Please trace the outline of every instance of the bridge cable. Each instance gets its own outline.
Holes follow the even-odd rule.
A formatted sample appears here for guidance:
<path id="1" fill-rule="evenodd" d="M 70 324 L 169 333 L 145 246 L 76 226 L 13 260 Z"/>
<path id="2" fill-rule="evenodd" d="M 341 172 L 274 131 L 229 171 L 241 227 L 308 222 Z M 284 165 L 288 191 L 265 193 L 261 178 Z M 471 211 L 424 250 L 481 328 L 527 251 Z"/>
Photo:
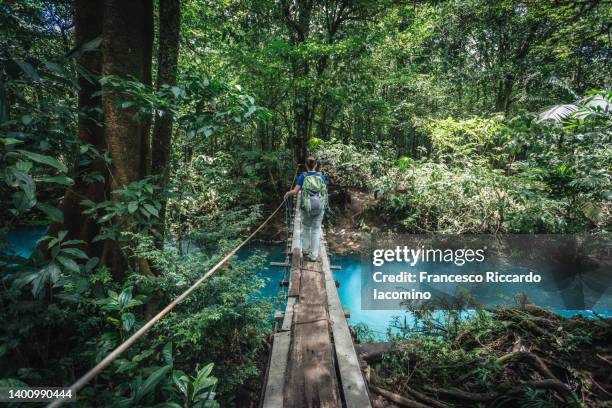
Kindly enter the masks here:
<path id="1" fill-rule="evenodd" d="M 154 325 L 172 310 L 172 309 L 212 275 L 243 247 L 247 243 L 269 222 L 285 204 L 286 199 L 282 201 L 263 223 L 220 261 L 210 269 L 190 287 L 175 299 L 144 325 L 110 353 L 102 360 L 68 388 L 76 399 L 76 393 L 95 377 L 124 352 Z M 65 402 L 72 401 L 59 398 L 52 401 L 46 408 L 55 408 L 60 406 Z M 297 168 L 293 179 L 294 181 L 297 174 Z"/>

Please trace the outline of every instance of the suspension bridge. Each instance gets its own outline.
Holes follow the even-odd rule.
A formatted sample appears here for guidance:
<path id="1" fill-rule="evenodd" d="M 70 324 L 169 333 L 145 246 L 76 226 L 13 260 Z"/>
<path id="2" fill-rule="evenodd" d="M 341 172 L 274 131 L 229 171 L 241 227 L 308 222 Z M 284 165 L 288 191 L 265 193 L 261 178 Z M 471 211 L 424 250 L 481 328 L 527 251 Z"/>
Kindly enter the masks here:
<path id="1" fill-rule="evenodd" d="M 305 261 L 302 256 L 301 243 L 302 222 L 298 196 L 295 200 L 292 210 L 283 202 L 247 237 L 182 293 L 69 387 L 71 395 L 75 395 L 180 303 L 227 262 L 246 244 L 261 231 L 266 224 L 285 206 L 287 213 L 287 250 L 285 262 L 272 264 L 285 269 L 285 278 L 280 284 L 286 291 L 285 311 L 278 310 L 275 316 L 273 342 L 268 365 L 266 371 L 260 404 L 264 408 L 341 408 L 371 408 L 367 384 L 362 373 L 349 328 L 332 273 L 324 233 L 321 240 L 318 260 L 314 262 Z M 46 408 L 53 408 L 64 404 L 67 400 L 55 399 Z"/>
<path id="2" fill-rule="evenodd" d="M 277 312 L 273 344 L 264 391 L 263 408 L 343 407 L 367 408 L 371 406 L 367 386 L 361 370 L 350 332 L 332 273 L 324 236 L 320 245 L 320 261 L 310 262 L 302 258 L 301 241 L 301 211 L 293 211 L 291 228 L 292 234 L 289 238 L 285 263 L 272 265 L 285 268 L 288 280 L 281 282 L 281 286 L 288 286 L 285 312 Z M 299 208 L 299 196 L 294 206 Z"/>

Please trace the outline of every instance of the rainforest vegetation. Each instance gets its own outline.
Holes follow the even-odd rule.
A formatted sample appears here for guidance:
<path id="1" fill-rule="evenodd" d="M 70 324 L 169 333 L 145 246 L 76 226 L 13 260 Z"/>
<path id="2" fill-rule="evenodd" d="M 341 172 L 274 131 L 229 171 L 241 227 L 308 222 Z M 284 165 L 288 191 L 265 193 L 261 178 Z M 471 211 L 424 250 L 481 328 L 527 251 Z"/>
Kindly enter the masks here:
<path id="1" fill-rule="evenodd" d="M 131 0 L 3 0 L 0 4 L 0 344 L 0 385 L 68 386 L 199 278 L 275 209 L 307 154 L 316 154 L 330 181 L 331 211 L 326 222 L 331 227 L 348 220 L 354 233 L 391 230 L 409 233 L 581 233 L 609 237 L 612 206 L 611 4 L 600 0 L 380 0 Z M 568 319 L 534 308 L 489 310 L 442 325 L 426 313 L 414 313 L 421 325 L 395 335 L 396 350 L 384 357 L 369 377 L 377 385 L 425 406 L 607 406 L 612 398 L 612 324 L 608 318 Z M 258 406 L 271 329 L 271 302 L 252 297 L 264 283 L 257 275 L 265 259 L 256 254 L 241 262 L 234 259 L 195 291 L 79 393 L 79 406 L 172 407 Z M 32 225 L 48 227 L 29 260 L 14 254 L 6 240 L 11 231 Z M 279 241 L 283 225 L 280 219 L 257 238 Z M 362 209 L 349 210 L 356 197 L 367 197 Z"/>

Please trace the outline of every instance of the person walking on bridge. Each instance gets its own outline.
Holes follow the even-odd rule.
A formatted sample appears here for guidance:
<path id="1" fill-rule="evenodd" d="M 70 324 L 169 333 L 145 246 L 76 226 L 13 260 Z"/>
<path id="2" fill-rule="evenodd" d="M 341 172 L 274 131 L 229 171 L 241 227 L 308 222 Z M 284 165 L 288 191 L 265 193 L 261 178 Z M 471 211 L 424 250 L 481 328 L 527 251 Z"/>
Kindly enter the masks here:
<path id="1" fill-rule="evenodd" d="M 321 232 L 321 226 L 324 216 L 325 210 L 328 204 L 327 179 L 325 175 L 316 170 L 317 166 L 317 160 L 311 156 L 306 159 L 307 171 L 299 175 L 297 182 L 294 188 L 285 194 L 285 200 L 290 196 L 296 195 L 301 191 L 301 204 L 300 208 L 302 215 L 302 249 L 303 255 L 313 262 L 317 260 L 318 256 Z"/>

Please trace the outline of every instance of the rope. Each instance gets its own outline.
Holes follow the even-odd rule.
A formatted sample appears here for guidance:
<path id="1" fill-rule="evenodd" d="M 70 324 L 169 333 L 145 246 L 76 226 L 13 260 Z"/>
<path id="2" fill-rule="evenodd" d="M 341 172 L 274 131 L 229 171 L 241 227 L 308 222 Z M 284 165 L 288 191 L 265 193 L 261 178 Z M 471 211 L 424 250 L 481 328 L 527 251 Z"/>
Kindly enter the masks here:
<path id="1" fill-rule="evenodd" d="M 166 315 L 178 304 L 221 267 L 261 230 L 285 204 L 286 199 L 283 201 L 260 226 L 201 277 L 189 288 L 175 299 L 131 336 L 116 348 L 101 361 L 73 384 L 69 388 L 72 394 L 76 396 L 76 393 L 81 389 L 124 352 L 153 326 Z M 46 408 L 53 408 L 61 406 L 66 401 L 59 398 L 49 403 Z"/>

